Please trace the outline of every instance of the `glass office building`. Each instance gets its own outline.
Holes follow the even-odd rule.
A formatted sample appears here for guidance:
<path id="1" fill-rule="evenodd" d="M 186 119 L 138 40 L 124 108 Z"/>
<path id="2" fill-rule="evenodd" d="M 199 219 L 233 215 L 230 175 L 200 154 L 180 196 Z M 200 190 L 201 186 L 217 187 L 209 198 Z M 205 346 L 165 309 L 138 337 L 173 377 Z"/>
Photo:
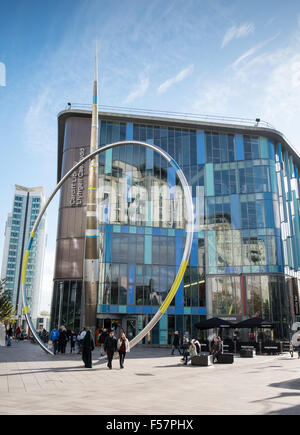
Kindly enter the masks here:
<path id="1" fill-rule="evenodd" d="M 263 125 L 237 125 L 125 114 L 99 113 L 99 146 L 122 140 L 147 142 L 160 146 L 172 156 L 183 170 L 191 188 L 195 213 L 195 229 L 190 260 L 182 282 L 167 312 L 143 342 L 152 345 L 167 345 L 174 330 L 187 331 L 195 337 L 198 333 L 195 325 L 199 320 L 216 316 L 238 321 L 255 315 L 275 323 L 275 338 L 287 338 L 290 324 L 299 318 L 300 239 L 299 224 L 299 156 L 280 132 Z M 99 155 L 99 180 L 98 197 L 100 278 L 99 283 L 97 315 L 95 327 L 120 325 L 130 338 L 138 333 L 148 322 L 160 306 L 172 284 L 180 263 L 185 240 L 186 211 L 182 187 L 173 170 L 161 156 L 147 148 L 131 144 L 107 150 Z M 64 185 L 61 192 L 54 287 L 52 306 L 52 325 L 64 323 L 71 328 L 81 327 L 83 307 L 82 294 L 85 218 L 88 167 L 85 163 Z M 87 111 L 73 109 L 59 113 L 58 180 L 77 161 L 89 152 L 91 114 Z"/>

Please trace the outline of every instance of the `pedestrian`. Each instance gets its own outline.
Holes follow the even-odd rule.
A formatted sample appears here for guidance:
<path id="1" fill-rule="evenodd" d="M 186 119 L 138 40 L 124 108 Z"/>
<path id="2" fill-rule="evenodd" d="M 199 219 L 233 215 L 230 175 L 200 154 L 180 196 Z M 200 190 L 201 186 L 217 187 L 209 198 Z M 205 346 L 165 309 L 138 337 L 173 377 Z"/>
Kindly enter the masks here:
<path id="1" fill-rule="evenodd" d="M 58 329 L 54 328 L 51 330 L 50 337 L 51 342 L 52 340 L 53 349 L 53 353 L 56 354 L 58 350 L 58 341 L 60 333 Z"/>
<path id="2" fill-rule="evenodd" d="M 70 337 L 69 335 L 70 339 L 70 352 L 71 354 L 73 350 L 75 351 L 76 342 L 77 340 L 77 336 L 74 330 L 71 330 Z"/>
<path id="3" fill-rule="evenodd" d="M 183 343 L 182 347 L 183 351 L 183 360 L 185 365 L 187 365 L 189 353 L 189 349 L 190 343 L 187 337 L 185 337 Z"/>
<path id="4" fill-rule="evenodd" d="M 76 339 L 77 349 L 77 353 L 80 354 L 80 332 L 79 332 Z"/>
<path id="5" fill-rule="evenodd" d="M 291 356 L 291 358 L 293 358 L 294 348 L 293 343 L 291 340 L 289 343 L 289 352 Z"/>
<path id="6" fill-rule="evenodd" d="M 66 344 L 67 346 L 68 338 L 67 331 L 64 325 L 62 325 L 60 329 L 60 332 L 58 340 L 59 348 L 59 352 L 60 350 L 61 354 L 65 354 Z"/>
<path id="7" fill-rule="evenodd" d="M 86 334 L 86 329 L 87 328 L 83 327 L 80 333 L 80 353 L 82 350 L 82 343 L 84 338 Z"/>
<path id="8" fill-rule="evenodd" d="M 9 326 L 6 330 L 7 346 L 11 346 L 11 339 L 13 335 L 13 331 L 11 326 Z"/>
<path id="9" fill-rule="evenodd" d="M 92 352 L 94 349 L 94 341 L 92 337 L 91 332 L 88 330 L 85 335 L 82 341 L 82 359 L 84 363 L 86 368 L 92 368 Z"/>
<path id="10" fill-rule="evenodd" d="M 191 360 L 193 358 L 191 357 L 197 356 L 197 349 L 194 341 L 192 339 L 190 342 L 189 351 L 189 356 Z"/>
<path id="11" fill-rule="evenodd" d="M 104 345 L 104 349 L 107 354 L 108 363 L 107 366 L 110 369 L 112 369 L 112 361 L 114 354 L 117 350 L 117 341 L 115 337 L 114 336 L 114 332 L 115 331 L 111 330 L 106 338 Z"/>
<path id="12" fill-rule="evenodd" d="M 201 352 L 201 347 L 200 343 L 197 339 L 193 339 L 192 342 L 195 344 L 197 353 L 199 355 Z"/>
<path id="13" fill-rule="evenodd" d="M 117 342 L 117 347 L 119 354 L 120 365 L 120 369 L 123 369 L 124 367 L 124 360 L 127 352 L 130 352 L 130 348 L 129 341 L 126 337 L 125 333 L 123 332 Z"/>
<path id="14" fill-rule="evenodd" d="M 104 345 L 106 338 L 108 335 L 107 329 L 106 328 L 102 328 L 104 329 L 100 332 L 98 340 L 99 341 L 100 349 L 100 356 L 106 355 L 105 354 L 104 349 Z"/>
<path id="15" fill-rule="evenodd" d="M 212 357 L 213 355 L 212 361 L 214 364 L 215 360 L 218 360 L 219 356 L 222 352 L 222 342 L 220 338 L 221 337 L 215 337 L 212 344 L 211 351 Z"/>
<path id="16" fill-rule="evenodd" d="M 41 333 L 41 336 L 42 340 L 44 343 L 48 343 L 49 337 L 49 335 L 46 329 L 44 327 Z"/>
<path id="17" fill-rule="evenodd" d="M 180 342 L 179 331 L 175 331 L 174 334 L 172 347 L 172 351 L 171 354 L 174 355 L 174 352 L 176 348 L 181 356 L 182 354 L 180 348 Z"/>
<path id="18" fill-rule="evenodd" d="M 19 342 L 21 338 L 21 330 L 19 326 L 16 328 L 15 335 L 15 337 L 17 340 Z"/>

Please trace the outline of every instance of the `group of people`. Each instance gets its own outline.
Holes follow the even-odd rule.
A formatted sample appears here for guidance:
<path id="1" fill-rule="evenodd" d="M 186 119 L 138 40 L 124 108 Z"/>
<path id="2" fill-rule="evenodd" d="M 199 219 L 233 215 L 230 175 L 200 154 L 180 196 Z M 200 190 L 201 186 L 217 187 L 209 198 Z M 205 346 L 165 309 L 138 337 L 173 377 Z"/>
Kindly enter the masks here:
<path id="1" fill-rule="evenodd" d="M 124 362 L 126 353 L 130 352 L 130 348 L 129 341 L 126 336 L 124 330 L 120 329 L 119 337 L 117 340 L 112 329 L 108 331 L 105 327 L 99 334 L 98 339 L 100 346 L 100 353 L 102 357 L 102 349 L 106 353 L 107 357 L 107 362 L 108 360 L 107 367 L 112 370 L 112 361 L 115 353 L 118 352 L 119 354 L 120 369 L 124 369 Z"/>
<path id="2" fill-rule="evenodd" d="M 68 332 L 63 324 L 59 329 L 54 328 L 51 332 L 50 337 L 52 344 L 54 354 L 60 353 L 65 355 L 67 343 L 70 342 L 70 353 L 74 352 L 77 344 L 77 353 L 82 355 L 82 359 L 86 368 L 92 368 L 92 353 L 95 348 L 94 340 L 91 331 L 83 327 L 77 335 L 73 330 L 68 333 Z M 100 356 L 107 355 L 107 365 L 109 369 L 112 369 L 112 361 L 116 352 L 119 352 L 120 369 L 124 369 L 124 361 L 127 352 L 130 352 L 130 348 L 129 341 L 126 337 L 124 330 L 120 331 L 119 338 L 116 339 L 113 330 L 102 329 L 98 336 L 98 341 L 100 345 Z"/>
<path id="3" fill-rule="evenodd" d="M 182 344 L 181 343 L 179 333 L 178 331 L 175 331 L 174 334 L 171 353 L 173 356 L 176 349 L 182 357 L 182 360 L 186 366 L 189 360 L 193 357 L 199 355 L 201 352 L 201 345 L 197 339 L 191 339 L 186 335 L 184 336 Z M 218 336 L 213 339 L 210 348 L 210 353 L 212 356 L 212 361 L 214 364 L 217 359 L 218 361 L 219 356 L 223 351 L 223 343 L 220 337 Z"/>

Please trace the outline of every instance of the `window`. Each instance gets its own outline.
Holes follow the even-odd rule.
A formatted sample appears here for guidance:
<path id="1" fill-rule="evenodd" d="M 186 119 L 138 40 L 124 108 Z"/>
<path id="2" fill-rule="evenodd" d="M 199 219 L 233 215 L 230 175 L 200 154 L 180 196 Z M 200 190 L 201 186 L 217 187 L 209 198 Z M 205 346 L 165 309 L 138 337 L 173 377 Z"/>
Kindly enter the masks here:
<path id="1" fill-rule="evenodd" d="M 206 151 L 207 161 L 209 163 L 218 163 L 231 161 L 235 161 L 234 142 L 234 135 L 228 135 L 215 133 L 205 132 Z"/>
<path id="2" fill-rule="evenodd" d="M 259 141 L 257 137 L 245 136 L 244 137 L 244 152 L 245 160 L 251 160 L 258 159 L 260 158 L 259 151 Z"/>

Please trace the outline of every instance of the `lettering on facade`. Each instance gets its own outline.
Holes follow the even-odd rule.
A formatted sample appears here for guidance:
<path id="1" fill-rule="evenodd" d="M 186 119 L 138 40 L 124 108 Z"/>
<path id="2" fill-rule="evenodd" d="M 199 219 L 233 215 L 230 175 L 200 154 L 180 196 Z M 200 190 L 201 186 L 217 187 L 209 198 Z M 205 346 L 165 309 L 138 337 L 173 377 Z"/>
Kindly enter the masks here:
<path id="1" fill-rule="evenodd" d="M 74 171 L 71 177 L 71 192 L 70 205 L 73 206 L 82 206 L 83 197 L 84 185 L 83 179 L 84 175 L 84 166 L 82 163 L 76 171 Z M 84 157 L 85 153 L 85 147 L 84 149 L 83 147 L 79 149 L 79 161 Z M 78 162 L 74 162 L 74 166 L 76 163 Z"/>

